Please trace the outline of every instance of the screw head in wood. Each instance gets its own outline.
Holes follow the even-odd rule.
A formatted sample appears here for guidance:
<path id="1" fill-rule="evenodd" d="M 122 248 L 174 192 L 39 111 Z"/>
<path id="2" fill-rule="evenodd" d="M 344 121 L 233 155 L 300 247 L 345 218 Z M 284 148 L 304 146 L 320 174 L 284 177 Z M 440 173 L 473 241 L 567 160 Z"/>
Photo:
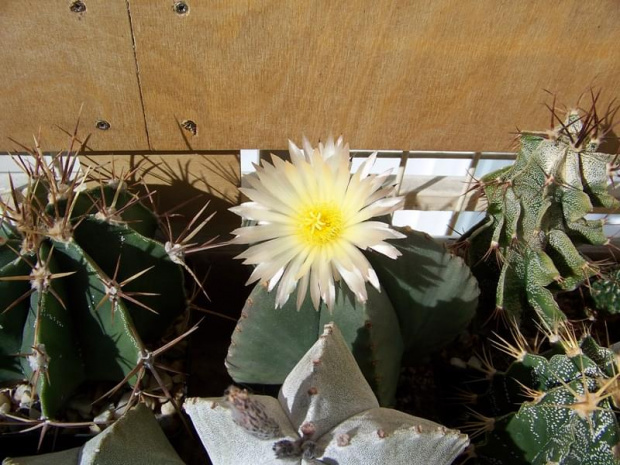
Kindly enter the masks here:
<path id="1" fill-rule="evenodd" d="M 197 135 L 197 127 L 196 123 L 192 120 L 186 120 L 182 121 L 181 125 L 183 129 L 189 132 L 193 135 Z"/>
<path id="2" fill-rule="evenodd" d="M 83 1 L 77 0 L 76 0 L 71 3 L 70 7 L 70 11 L 74 12 L 75 13 L 81 13 L 85 11 L 86 11 L 86 6 Z"/>
<path id="3" fill-rule="evenodd" d="M 180 15 L 184 15 L 188 13 L 189 11 L 189 7 L 187 3 L 182 1 L 177 1 L 179 2 L 175 2 L 173 8 L 175 12 L 176 13 Z"/>
<path id="4" fill-rule="evenodd" d="M 110 124 L 108 121 L 104 120 L 97 120 L 95 124 L 95 127 L 100 130 L 105 131 L 109 129 L 110 128 Z"/>

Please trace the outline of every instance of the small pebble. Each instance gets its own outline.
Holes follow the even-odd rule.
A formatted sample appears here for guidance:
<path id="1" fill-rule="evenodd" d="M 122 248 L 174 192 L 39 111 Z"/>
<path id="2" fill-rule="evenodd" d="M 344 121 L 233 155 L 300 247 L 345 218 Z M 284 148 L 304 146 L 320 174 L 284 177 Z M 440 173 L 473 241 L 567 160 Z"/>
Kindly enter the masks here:
<path id="1" fill-rule="evenodd" d="M 11 401 L 9 397 L 4 393 L 0 391 L 0 415 L 3 415 L 11 412 Z"/>
<path id="2" fill-rule="evenodd" d="M 106 409 L 107 410 L 103 410 L 100 414 L 96 416 L 93 420 L 96 424 L 106 424 L 114 419 L 114 414 L 112 410 Z"/>
<path id="3" fill-rule="evenodd" d="M 170 416 L 175 414 L 176 410 L 172 402 L 168 401 L 161 405 L 161 415 L 164 416 Z"/>

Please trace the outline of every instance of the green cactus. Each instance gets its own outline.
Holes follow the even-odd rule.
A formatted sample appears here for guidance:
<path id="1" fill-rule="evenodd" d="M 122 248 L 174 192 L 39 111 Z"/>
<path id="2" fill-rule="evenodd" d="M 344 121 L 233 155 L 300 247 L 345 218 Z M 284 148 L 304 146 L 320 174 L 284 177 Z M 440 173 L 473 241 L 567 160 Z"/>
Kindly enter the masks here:
<path id="1" fill-rule="evenodd" d="M 32 163 L 24 158 L 18 158 L 29 180 L 24 188 L 12 188 L 12 199 L 0 203 L 0 382 L 25 379 L 32 383 L 37 393 L 43 418 L 55 418 L 65 402 L 82 382 L 89 380 L 121 381 L 127 377 L 136 382 L 132 371 L 147 352 L 147 345 L 158 341 L 174 319 L 186 309 L 183 269 L 170 258 L 165 246 L 153 238 L 157 225 L 157 217 L 141 204 L 137 195 L 130 192 L 123 177 L 98 183 L 93 187 L 85 189 L 89 174 L 71 176 L 77 157 L 72 152 L 57 155 L 48 163 L 39 150 L 32 150 Z"/>
<path id="2" fill-rule="evenodd" d="M 554 334 L 549 334 L 556 343 L 554 349 L 543 355 L 530 354 L 522 339 L 516 346 L 503 342 L 500 346 L 517 359 L 503 372 L 496 372 L 491 376 L 489 390 L 478 397 L 476 409 L 485 413 L 476 413 L 470 428 L 474 435 L 481 434 L 481 439 L 476 442 L 473 455 L 481 463 L 520 464 L 524 463 L 539 464 L 558 463 L 617 464 L 616 452 L 620 439 L 620 428 L 615 410 L 620 393 L 616 355 L 610 350 L 599 346 L 592 337 L 587 336 L 578 341 L 571 332 L 562 329 Z"/>
<path id="3" fill-rule="evenodd" d="M 109 465 L 123 463 L 147 463 L 151 465 L 180 465 L 184 463 L 177 454 L 172 446 L 168 441 L 154 415 L 144 404 L 138 404 L 115 423 L 80 447 L 53 453 L 5 459 L 2 465 Z"/>
<path id="4" fill-rule="evenodd" d="M 280 309 L 275 309 L 275 296 L 259 284 L 255 287 L 247 301 L 233 335 L 226 362 L 227 369 L 232 378 L 238 383 L 282 384 L 286 376 L 317 339 L 325 323 L 333 320 L 340 329 L 368 382 L 376 394 L 381 405 L 393 406 L 402 356 L 419 359 L 446 344 L 465 328 L 475 311 L 478 293 L 477 283 L 462 260 L 450 254 L 440 245 L 424 234 L 409 230 L 406 238 L 392 243 L 403 255 L 395 260 L 370 251 L 367 255 L 382 284 L 382 292 L 378 292 L 371 286 L 367 286 L 368 300 L 363 305 L 342 285 L 337 288 L 336 304 L 331 312 L 322 304 L 317 312 L 308 298 L 297 312 L 294 302 L 288 302 Z"/>
<path id="5" fill-rule="evenodd" d="M 607 245 L 602 221 L 586 219 L 586 215 L 596 207 L 614 208 L 619 204 L 608 192 L 607 187 L 609 155 L 596 152 L 604 133 L 594 105 L 587 114 L 571 111 L 564 122 L 548 133 L 520 133 L 521 145 L 515 164 L 484 176 L 478 183 L 478 188 L 488 201 L 487 217 L 463 235 L 457 246 L 465 248 L 468 262 L 481 282 L 499 274 L 496 291 L 496 308 L 511 319 L 519 320 L 525 309 L 533 309 L 541 320 L 550 326 L 565 318 L 554 299 L 553 291 L 572 290 L 598 272 L 598 268 L 579 252 L 578 246 L 582 244 Z M 553 117 L 561 121 L 554 112 Z"/>
<path id="6" fill-rule="evenodd" d="M 620 268 L 616 268 L 602 274 L 601 278 L 591 281 L 590 294 L 597 309 L 607 315 L 615 315 L 620 313 Z"/>
<path id="7" fill-rule="evenodd" d="M 276 465 L 282 463 L 308 464 L 313 463 L 349 465 L 356 464 L 450 464 L 469 443 L 467 436 L 433 422 L 394 410 L 381 407 L 359 369 L 337 325 L 331 323 L 324 326 L 324 331 L 286 378 L 277 399 L 261 395 L 254 396 L 239 388 L 231 387 L 224 398 L 188 399 L 184 405 L 213 463 L 217 465 L 256 463 Z"/>

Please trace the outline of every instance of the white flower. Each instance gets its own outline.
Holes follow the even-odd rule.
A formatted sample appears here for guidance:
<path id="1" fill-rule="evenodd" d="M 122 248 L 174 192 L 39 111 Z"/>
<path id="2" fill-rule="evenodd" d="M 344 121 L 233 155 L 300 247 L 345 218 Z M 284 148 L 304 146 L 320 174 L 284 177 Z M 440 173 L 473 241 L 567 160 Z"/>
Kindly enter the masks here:
<path id="1" fill-rule="evenodd" d="M 379 282 L 374 270 L 359 249 L 372 249 L 395 259 L 401 253 L 384 239 L 405 237 L 382 222 L 368 220 L 374 217 L 390 213 L 402 206 L 404 198 L 391 196 L 397 188 L 385 184 L 389 172 L 378 175 L 368 174 L 376 159 L 376 152 L 371 155 L 354 174 L 350 173 L 349 148 L 340 137 L 336 142 L 331 138 L 314 149 L 304 137 L 302 150 L 289 140 L 291 163 L 272 156 L 272 164 L 265 162 L 256 167 L 256 173 L 247 177 L 251 188 L 240 190 L 252 200 L 230 209 L 235 213 L 247 219 L 257 221 L 259 225 L 239 228 L 232 232 L 236 237 L 232 242 L 252 245 L 237 257 L 245 259 L 244 264 L 257 265 L 247 283 L 259 282 L 268 283 L 269 292 L 279 283 L 276 298 L 276 307 L 283 305 L 299 283 L 296 306 L 299 310 L 309 287 L 313 306 L 318 309 L 321 298 L 331 311 L 335 298 L 335 282 L 342 278 L 361 303 L 367 300 L 366 281 L 379 290 Z"/>

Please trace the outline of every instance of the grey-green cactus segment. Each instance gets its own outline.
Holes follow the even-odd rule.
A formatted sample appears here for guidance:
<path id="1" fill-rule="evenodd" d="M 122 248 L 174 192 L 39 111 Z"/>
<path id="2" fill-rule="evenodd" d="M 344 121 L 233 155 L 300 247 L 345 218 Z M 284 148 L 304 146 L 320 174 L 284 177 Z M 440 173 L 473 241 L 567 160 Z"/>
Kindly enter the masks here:
<path id="1" fill-rule="evenodd" d="M 620 439 L 620 429 L 612 401 L 616 402 L 618 390 L 618 368 L 616 358 L 611 350 L 601 347 L 590 337 L 586 337 L 579 342 L 570 340 L 561 342 L 567 353 L 543 356 L 526 354 L 511 364 L 506 372 L 495 374 L 491 380 L 490 389 L 479 399 L 479 407 L 485 411 L 484 437 L 475 447 L 475 454 L 481 463 L 530 464 L 563 463 L 617 464 L 616 452 Z"/>
<path id="2" fill-rule="evenodd" d="M 479 291 L 475 278 L 461 259 L 454 256 L 426 235 L 413 231 L 406 231 L 407 238 L 393 243 L 403 255 L 395 260 L 379 254 L 367 254 L 379 278 L 382 288 L 381 293 L 367 285 L 368 301 L 360 304 L 344 285 L 338 286 L 335 306 L 331 313 L 323 304 L 317 313 L 307 299 L 297 312 L 294 303 L 290 302 L 275 310 L 275 296 L 259 284 L 254 288 L 245 306 L 233 335 L 226 362 L 228 372 L 237 383 L 281 384 L 288 373 L 317 339 L 324 324 L 333 320 L 340 328 L 361 369 L 383 406 L 393 405 L 403 352 L 412 358 L 418 358 L 435 351 L 455 338 L 467 325 L 474 314 Z"/>
<path id="3" fill-rule="evenodd" d="M 228 372 L 236 382 L 259 384 L 282 384 L 288 374 L 306 352 L 316 341 L 324 324 L 329 321 L 334 321 L 338 324 L 364 375 L 377 394 L 382 405 L 393 405 L 403 347 L 400 338 L 397 318 L 386 295 L 367 285 L 368 299 L 365 304 L 358 303 L 350 291 L 338 285 L 335 307 L 331 313 L 322 303 L 319 312 L 315 310 L 310 300 L 306 299 L 300 309 L 296 310 L 294 302 L 288 302 L 280 309 L 275 309 L 275 295 L 259 284 L 252 291 L 245 305 L 233 335 L 226 362 Z"/>
<path id="4" fill-rule="evenodd" d="M 43 168 L 44 159 L 36 158 L 38 169 L 32 171 L 26 189 L 12 191 L 12 202 L 1 202 L 0 269 L 0 382 L 25 379 L 34 385 L 43 418 L 53 418 L 83 381 L 121 381 L 127 377 L 133 382 L 131 374 L 150 343 L 156 343 L 187 306 L 182 267 L 169 257 L 164 245 L 153 239 L 156 218 L 126 186 L 123 180 L 84 190 L 85 177 L 79 175 L 72 181 L 52 163 Z"/>
<path id="5" fill-rule="evenodd" d="M 184 464 L 160 428 L 152 412 L 143 404 L 138 404 L 112 425 L 96 436 L 81 447 L 55 453 L 15 458 L 8 458 L 3 461 L 3 465 L 109 465 L 137 463 L 147 463 L 151 465 L 180 465 Z"/>
<path id="6" fill-rule="evenodd" d="M 285 379 L 277 399 L 268 396 L 254 395 L 235 387 L 230 388 L 224 398 L 188 399 L 184 405 L 214 465 L 235 465 L 245 463 L 257 463 L 272 465 L 285 463 L 309 465 L 319 463 L 350 465 L 362 463 L 370 465 L 380 464 L 405 465 L 450 464 L 469 444 L 467 436 L 433 422 L 390 409 L 380 407 L 349 349 L 347 343 L 335 324 L 330 323 Z"/>
<path id="7" fill-rule="evenodd" d="M 397 315 L 407 358 L 416 359 L 436 351 L 455 339 L 467 326 L 474 315 L 478 302 L 479 291 L 478 284 L 463 260 L 450 254 L 443 246 L 424 233 L 406 229 L 406 239 L 392 241 L 392 245 L 400 251 L 402 256 L 394 260 L 381 254 L 369 252 L 366 254 L 380 281 L 382 290 L 388 297 Z"/>
<path id="8" fill-rule="evenodd" d="M 609 242 L 603 231 L 603 221 L 585 218 L 594 206 L 617 207 L 618 203 L 607 190 L 609 156 L 596 151 L 603 132 L 594 108 L 588 113 L 570 112 L 564 123 L 547 133 L 523 133 L 520 138 L 521 146 L 514 164 L 484 176 L 478 183 L 479 192 L 488 200 L 487 217 L 463 235 L 458 244 L 466 251 L 467 261 L 481 281 L 492 281 L 491 276 L 500 276 L 495 305 L 512 319 L 518 320 L 525 309 L 533 309 L 541 320 L 550 326 L 566 318 L 553 298 L 553 292 L 559 290 L 572 290 L 598 272 L 597 267 L 589 262 L 578 250 L 578 246 L 585 244 L 601 245 Z"/>

